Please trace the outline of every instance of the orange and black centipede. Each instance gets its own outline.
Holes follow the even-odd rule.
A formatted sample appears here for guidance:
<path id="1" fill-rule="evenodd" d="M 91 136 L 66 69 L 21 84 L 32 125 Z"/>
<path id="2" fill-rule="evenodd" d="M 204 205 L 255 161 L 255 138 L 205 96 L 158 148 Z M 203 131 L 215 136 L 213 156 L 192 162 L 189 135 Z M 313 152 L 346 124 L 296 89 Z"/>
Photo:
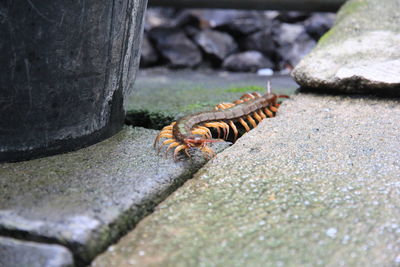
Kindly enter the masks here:
<path id="1" fill-rule="evenodd" d="M 184 151 L 187 156 L 190 157 L 189 148 L 199 147 L 206 157 L 212 157 L 216 154 L 211 148 L 207 146 L 207 143 L 216 142 L 227 140 L 231 128 L 233 132 L 235 142 L 238 137 L 239 133 L 236 124 L 240 124 L 247 132 L 251 130 L 249 124 L 254 128 L 265 118 L 274 117 L 280 104 L 279 101 L 282 98 L 290 98 L 286 95 L 278 95 L 271 93 L 270 87 L 268 82 L 268 90 L 266 94 L 262 95 L 256 92 L 244 94 L 240 99 L 230 103 L 222 103 L 218 105 L 211 111 L 202 112 L 187 116 L 180 119 L 163 128 L 157 136 L 154 143 L 155 148 L 161 138 L 166 138 L 158 148 L 159 153 L 163 145 L 168 145 L 165 153 L 175 147 L 173 155 L 175 162 L 180 151 Z M 218 135 L 218 139 L 213 139 L 212 132 L 209 128 L 213 128 Z M 221 141 L 221 129 L 223 134 Z"/>

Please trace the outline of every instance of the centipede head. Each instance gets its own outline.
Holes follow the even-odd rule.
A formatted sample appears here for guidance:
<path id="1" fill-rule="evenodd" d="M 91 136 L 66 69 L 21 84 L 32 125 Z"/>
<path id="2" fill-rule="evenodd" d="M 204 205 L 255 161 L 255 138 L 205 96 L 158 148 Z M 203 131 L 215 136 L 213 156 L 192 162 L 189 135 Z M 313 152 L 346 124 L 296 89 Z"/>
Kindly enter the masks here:
<path id="1" fill-rule="evenodd" d="M 198 136 L 190 136 L 186 138 L 185 137 L 184 142 L 185 144 L 190 147 L 204 147 L 207 143 L 211 143 L 224 141 L 225 140 L 217 139 L 205 139 Z"/>

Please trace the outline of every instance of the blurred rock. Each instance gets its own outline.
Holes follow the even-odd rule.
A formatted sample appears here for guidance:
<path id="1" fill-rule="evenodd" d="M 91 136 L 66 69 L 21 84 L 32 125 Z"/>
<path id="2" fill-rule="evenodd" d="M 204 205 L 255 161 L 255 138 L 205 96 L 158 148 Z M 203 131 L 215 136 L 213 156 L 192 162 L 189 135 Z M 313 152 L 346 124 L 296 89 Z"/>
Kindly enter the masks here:
<path id="1" fill-rule="evenodd" d="M 279 28 L 275 29 L 274 39 L 278 47 L 276 52 L 279 60 L 279 69 L 289 68 L 290 69 L 297 65 L 302 58 L 308 53 L 309 53 L 316 43 L 306 32 L 303 25 L 298 24 L 294 24 L 282 23 Z"/>
<path id="2" fill-rule="evenodd" d="M 140 67 L 148 67 L 154 65 L 158 60 L 158 55 L 157 51 L 156 51 L 146 35 L 146 33 L 143 37 L 141 51 Z"/>
<path id="3" fill-rule="evenodd" d="M 317 40 L 333 26 L 335 18 L 335 14 L 331 13 L 315 13 L 309 18 L 304 22 L 306 32 L 314 39 Z"/>
<path id="4" fill-rule="evenodd" d="M 164 25 L 169 25 L 171 20 L 175 17 L 177 12 L 176 9 L 172 8 L 149 8 L 146 10 L 145 23 L 145 30 L 150 30 L 155 27 L 166 26 Z"/>
<path id="5" fill-rule="evenodd" d="M 194 14 L 188 10 L 185 10 L 183 11 L 177 15 L 177 17 L 171 21 L 171 26 L 174 27 L 184 27 L 190 25 L 190 26 L 199 27 L 200 25 L 200 21 L 199 17 Z"/>
<path id="6" fill-rule="evenodd" d="M 282 22 L 289 23 L 294 23 L 298 22 L 303 21 L 309 17 L 310 16 L 309 13 L 302 12 L 298 11 L 282 11 L 277 17 L 276 15 L 276 19 Z"/>
<path id="7" fill-rule="evenodd" d="M 274 40 L 278 46 L 281 46 L 293 44 L 297 38 L 299 38 L 300 35 L 305 33 L 305 30 L 302 24 L 294 24 L 282 23 L 277 27 L 273 29 L 274 39 Z"/>
<path id="8" fill-rule="evenodd" d="M 161 37 L 151 36 L 150 39 L 164 60 L 158 60 L 159 64 L 167 61 L 172 68 L 196 67 L 217 67 L 232 53 L 251 51 L 258 51 L 275 64 L 274 70 L 292 69 L 314 44 L 316 40 L 330 28 L 335 17 L 334 13 L 309 13 L 294 11 L 283 12 L 275 11 L 261 11 L 214 9 L 194 9 L 150 8 L 147 13 L 146 24 L 146 29 L 154 35 L 161 35 Z M 171 32 L 173 36 L 167 38 L 165 32 Z M 189 51 L 191 55 L 185 55 L 185 51 Z M 203 53 L 204 59 L 201 58 L 201 49 Z M 142 64 L 146 66 L 145 59 Z"/>
<path id="9" fill-rule="evenodd" d="M 264 68 L 273 68 L 274 64 L 267 58 L 261 53 L 257 51 L 247 51 L 240 53 L 234 54 L 226 58 L 223 63 L 223 68 L 227 70 L 234 71 L 246 72 L 248 71 L 255 72 L 259 69 Z"/>
<path id="10" fill-rule="evenodd" d="M 189 25 L 188 25 L 184 27 L 183 30 L 186 35 L 187 36 L 192 39 L 201 31 L 198 27 L 193 26 Z"/>
<path id="11" fill-rule="evenodd" d="M 210 58 L 213 61 L 217 63 L 221 63 L 228 55 L 235 51 L 238 47 L 235 41 L 229 34 L 217 31 L 209 30 L 199 32 L 195 37 L 194 40 Z"/>
<path id="12" fill-rule="evenodd" d="M 181 31 L 177 29 L 173 28 L 157 27 L 152 29 L 149 33 L 149 37 L 154 41 L 157 48 L 160 53 L 167 61 L 169 67 L 174 68 L 196 67 L 200 64 L 202 60 L 202 56 L 200 51 L 194 43 Z"/>
<path id="13" fill-rule="evenodd" d="M 263 53 L 270 58 L 273 58 L 276 52 L 276 46 L 273 39 L 272 33 L 270 29 L 266 29 L 268 30 L 263 30 L 259 32 L 254 33 L 250 35 L 244 40 L 243 44 L 243 48 L 246 50 L 255 50 Z"/>
<path id="14" fill-rule="evenodd" d="M 297 65 L 303 57 L 309 53 L 316 45 L 316 41 L 310 38 L 311 37 L 304 33 L 304 34 L 300 35 L 298 39 L 296 39 L 293 43 L 282 46 L 277 49 L 277 53 L 280 59 L 279 65 L 279 69 L 287 68 L 291 69 Z"/>
<path id="15" fill-rule="evenodd" d="M 216 14 L 214 18 L 209 19 L 210 26 L 217 30 L 224 31 L 229 33 L 237 37 L 241 37 L 261 30 L 271 25 L 272 21 L 265 13 L 256 11 L 234 10 L 228 10 L 226 11 L 220 11 Z M 207 15 L 203 18 L 207 19 Z"/>

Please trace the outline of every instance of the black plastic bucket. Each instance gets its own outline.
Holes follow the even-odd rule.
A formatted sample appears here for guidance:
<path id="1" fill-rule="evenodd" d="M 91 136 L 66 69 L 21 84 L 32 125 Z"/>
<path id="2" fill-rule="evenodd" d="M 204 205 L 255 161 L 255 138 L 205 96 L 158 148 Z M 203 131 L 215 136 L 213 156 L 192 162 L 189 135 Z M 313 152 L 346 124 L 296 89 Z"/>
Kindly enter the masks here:
<path id="1" fill-rule="evenodd" d="M 97 142 L 114 134 L 122 128 L 125 113 L 123 106 L 124 99 L 132 88 L 138 66 L 140 45 L 143 28 L 143 18 L 148 0 L 96 0 L 80 1 L 46 0 L 37 1 L 25 0 L 7 0 L 0 2 L 0 161 L 17 161 L 74 150 Z"/>

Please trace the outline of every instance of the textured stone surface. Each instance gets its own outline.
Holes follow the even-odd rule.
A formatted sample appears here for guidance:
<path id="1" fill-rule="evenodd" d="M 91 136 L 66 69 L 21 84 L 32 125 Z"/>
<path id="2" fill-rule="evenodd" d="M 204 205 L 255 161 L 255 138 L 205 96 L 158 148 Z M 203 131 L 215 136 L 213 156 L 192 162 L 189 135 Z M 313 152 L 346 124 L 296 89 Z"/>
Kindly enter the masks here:
<path id="1" fill-rule="evenodd" d="M 73 260 L 72 255 L 68 249 L 59 245 L 36 243 L 37 242 L 22 241 L 10 238 L 0 237 L 0 266 L 5 267 L 24 267 L 28 266 L 33 267 L 73 267 Z"/>
<path id="2" fill-rule="evenodd" d="M 400 150 L 400 107 L 399 102 L 380 99 L 354 98 L 326 96 L 298 95 L 282 105 L 276 118 L 266 120 L 212 160 L 188 182 L 157 207 L 154 213 L 141 221 L 135 229 L 93 262 L 93 266 L 302 266 L 397 266 L 400 262 L 400 212 Z"/>
<path id="3" fill-rule="evenodd" d="M 159 129 L 174 120 L 184 115 L 201 111 L 208 110 L 214 107 L 218 103 L 236 100 L 245 93 L 251 91 L 256 91 L 265 92 L 266 81 L 270 79 L 274 92 L 282 94 L 292 94 L 298 87 L 291 77 L 278 75 L 269 77 L 261 76 L 249 73 L 230 73 L 221 71 L 209 70 L 200 70 L 192 71 L 186 70 L 176 71 L 172 71 L 162 68 L 152 69 L 139 71 L 134 94 L 131 97 L 127 106 L 127 119 L 129 124 L 143 126 L 147 128 L 155 128 Z"/>
<path id="4" fill-rule="evenodd" d="M 64 1 L 43 1 L 37 5 L 29 1 L 0 2 L 0 62 L 0 161 L 15 161 L 67 151 L 92 144 L 111 135 L 122 129 L 124 118 L 123 99 L 131 92 L 138 65 L 143 21 L 147 0 L 121 1 L 68 2 Z"/>
<path id="5" fill-rule="evenodd" d="M 194 173 L 205 162 L 202 157 L 174 163 L 171 157 L 165 158 L 157 155 L 153 148 L 153 141 L 158 131 L 127 127 L 121 132 L 109 139 L 95 145 L 71 153 L 19 163 L 0 164 L 0 234 L 27 237 L 32 240 L 50 241 L 65 245 L 73 252 L 79 264 L 86 263 L 129 229 L 158 203 Z"/>
<path id="6" fill-rule="evenodd" d="M 316 48 L 298 64 L 293 73 L 296 81 L 303 87 L 320 90 L 332 89 L 348 92 L 387 93 L 399 94 L 400 82 L 400 18 L 397 13 L 400 8 L 400 2 L 396 0 L 351 0 L 343 6 L 337 16 L 335 26 L 321 38 Z"/>

